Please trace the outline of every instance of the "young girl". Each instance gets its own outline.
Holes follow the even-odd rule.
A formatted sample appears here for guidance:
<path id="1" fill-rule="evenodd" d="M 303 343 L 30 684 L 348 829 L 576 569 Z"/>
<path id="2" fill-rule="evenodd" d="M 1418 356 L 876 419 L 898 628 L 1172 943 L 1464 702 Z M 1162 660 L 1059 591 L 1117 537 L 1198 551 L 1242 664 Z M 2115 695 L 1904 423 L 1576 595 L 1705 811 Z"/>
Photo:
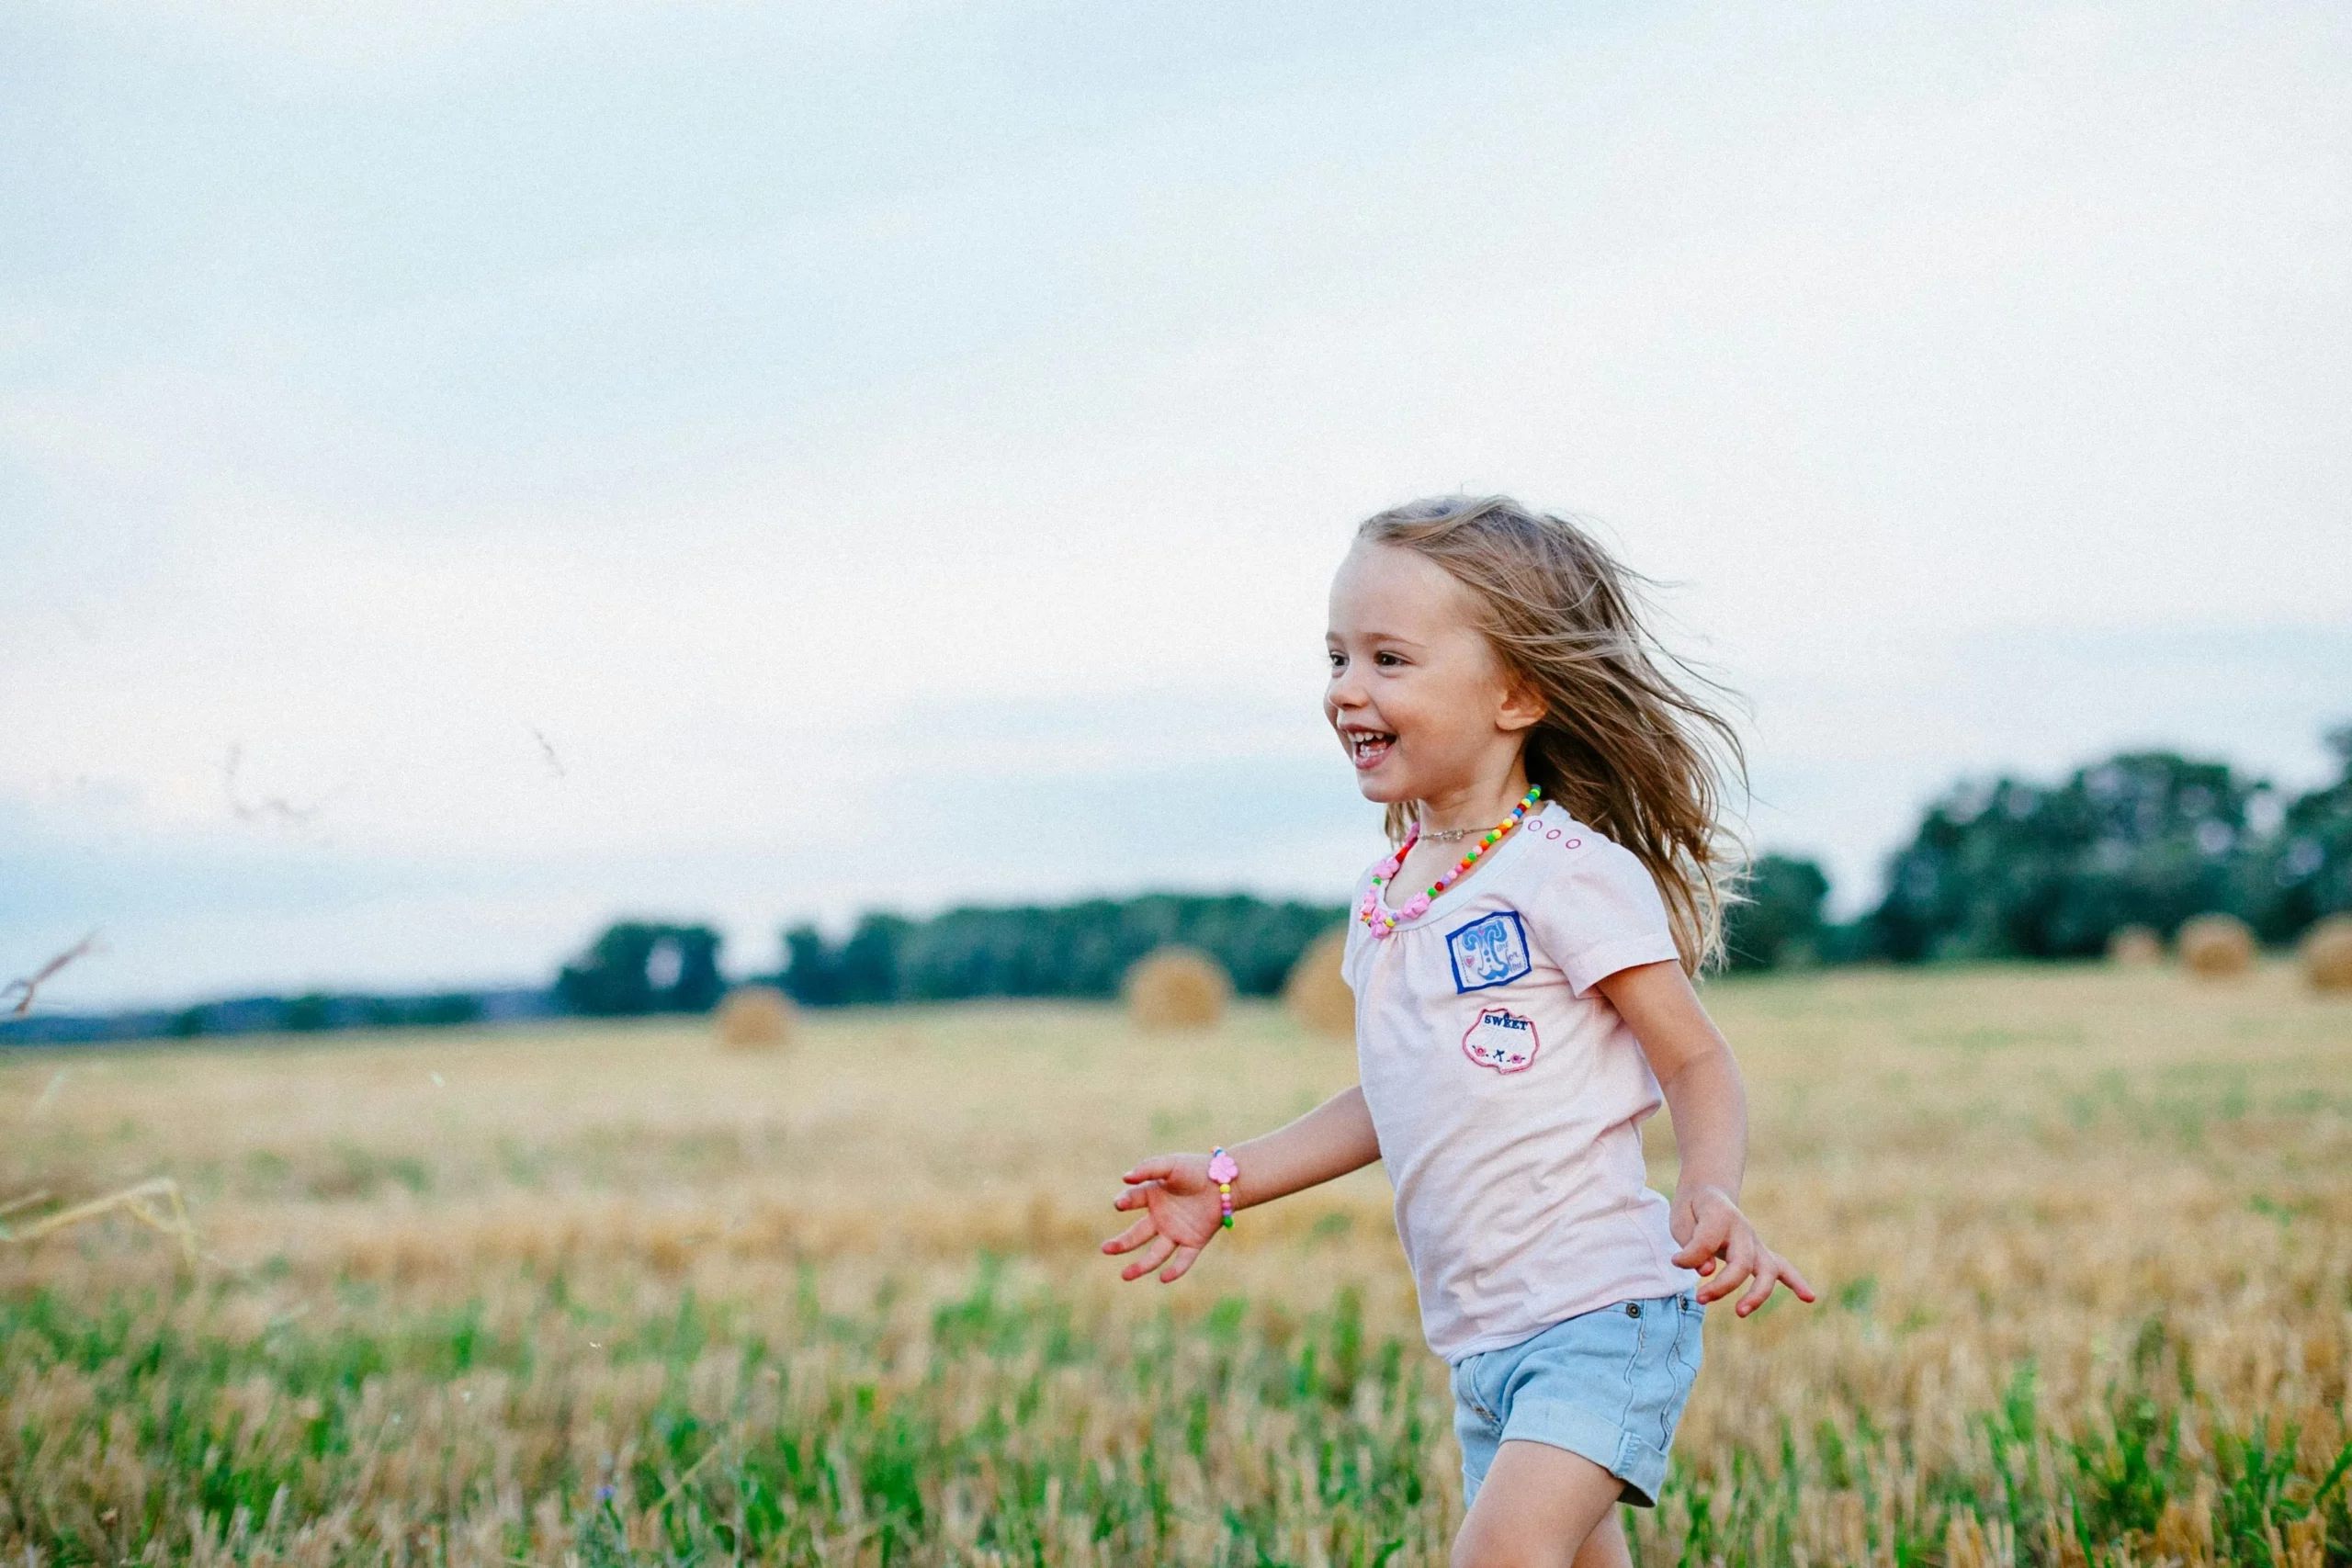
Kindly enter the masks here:
<path id="1" fill-rule="evenodd" d="M 1468 1512 L 1453 1553 L 1455 1565 L 1629 1563 L 1615 1503 L 1653 1506 L 1701 1352 L 1703 1306 L 1734 1295 L 1744 1318 L 1783 1280 L 1804 1302 L 1815 1294 L 1791 1265 L 1765 1247 L 1736 1203 L 1746 1156 L 1746 1107 L 1739 1070 L 1689 981 L 1719 945 L 1716 744 L 1737 755 L 1729 727 L 1680 683 L 1637 616 L 1628 571 L 1575 525 L 1498 499 L 1446 498 L 1402 506 L 1364 523 L 1331 588 L 1326 714 L 1399 848 L 1361 883 L 1343 965 L 1356 997 L 1360 1083 L 1283 1128 L 1226 1150 L 1156 1156 L 1129 1170 L 1117 1209 L 1145 1212 L 1103 1250 L 1143 1253 L 1122 1274 L 1179 1280 L 1234 1213 L 1385 1160 L 1430 1346 L 1451 1364 Z M 1647 1187 L 1638 1129 L 1664 1096 L 1682 1159 L 1672 1203 Z"/>

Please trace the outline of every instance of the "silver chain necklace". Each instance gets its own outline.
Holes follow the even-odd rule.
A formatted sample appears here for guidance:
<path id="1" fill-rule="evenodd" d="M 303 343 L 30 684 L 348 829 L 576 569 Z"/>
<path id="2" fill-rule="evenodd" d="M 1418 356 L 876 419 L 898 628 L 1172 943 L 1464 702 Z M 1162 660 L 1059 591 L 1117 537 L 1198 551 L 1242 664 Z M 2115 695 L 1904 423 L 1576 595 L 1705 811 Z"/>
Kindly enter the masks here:
<path id="1" fill-rule="evenodd" d="M 1444 829 L 1430 829 L 1424 826 L 1419 828 L 1419 837 L 1422 841 L 1442 844 L 1454 842 L 1483 832 L 1487 829 L 1473 827 Z"/>

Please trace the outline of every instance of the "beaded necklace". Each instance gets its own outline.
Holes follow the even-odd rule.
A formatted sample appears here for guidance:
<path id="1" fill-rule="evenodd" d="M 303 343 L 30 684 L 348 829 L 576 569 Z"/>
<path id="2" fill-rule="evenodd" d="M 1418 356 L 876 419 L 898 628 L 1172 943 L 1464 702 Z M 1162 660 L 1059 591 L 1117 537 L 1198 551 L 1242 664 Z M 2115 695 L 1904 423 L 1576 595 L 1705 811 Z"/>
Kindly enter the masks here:
<path id="1" fill-rule="evenodd" d="M 1520 823 L 1541 797 L 1541 785 L 1532 785 L 1507 819 L 1483 834 L 1466 854 L 1423 893 L 1411 899 L 1401 910 L 1389 911 L 1382 907 L 1382 894 L 1386 883 L 1399 872 L 1406 858 L 1422 835 L 1418 823 L 1394 855 L 1374 873 L 1358 914 L 1375 938 L 1388 938 L 1401 922 L 1415 919 L 1426 911 L 1432 901 L 1464 874 L 1485 852 Z"/>

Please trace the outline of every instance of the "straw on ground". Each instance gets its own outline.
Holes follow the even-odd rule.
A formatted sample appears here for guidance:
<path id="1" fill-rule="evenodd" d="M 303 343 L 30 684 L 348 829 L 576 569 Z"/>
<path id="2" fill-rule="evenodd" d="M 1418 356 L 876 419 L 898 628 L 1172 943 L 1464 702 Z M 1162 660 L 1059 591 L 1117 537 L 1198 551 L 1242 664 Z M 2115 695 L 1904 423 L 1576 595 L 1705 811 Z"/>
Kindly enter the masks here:
<path id="1" fill-rule="evenodd" d="M 1121 1287 L 1096 1256 L 1117 1173 L 1144 1148 L 1210 1146 L 1288 1118 L 1349 1080 L 1353 1064 L 1272 1006 L 1242 1001 L 1212 1030 L 1150 1034 L 1113 1009 L 1009 1005 L 809 1013 L 790 1054 L 719 1052 L 700 1020 L 76 1055 L 72 1089 L 33 1119 L 55 1060 L 0 1056 L 0 1191 L 106 1192 L 144 1175 L 179 1182 L 206 1239 L 192 1279 L 175 1245 L 130 1224 L 81 1225 L 0 1253 L 0 1562 L 578 1562 L 1441 1564 L 1461 1506 L 1444 1369 L 1426 1354 L 1377 1170 L 1245 1215 L 1179 1287 Z M 2352 1335 L 2352 1002 L 2278 963 L 2217 987 L 2170 967 L 1823 974 L 1711 985 L 1710 1002 L 1749 1070 L 1758 1156 L 1744 1200 L 1825 1290 L 1823 1304 L 1713 1323 L 1666 1496 L 1632 1526 L 1644 1565 L 2345 1564 Z M 1652 1179 L 1672 1184 L 1671 1136 L 1652 1124 Z"/>

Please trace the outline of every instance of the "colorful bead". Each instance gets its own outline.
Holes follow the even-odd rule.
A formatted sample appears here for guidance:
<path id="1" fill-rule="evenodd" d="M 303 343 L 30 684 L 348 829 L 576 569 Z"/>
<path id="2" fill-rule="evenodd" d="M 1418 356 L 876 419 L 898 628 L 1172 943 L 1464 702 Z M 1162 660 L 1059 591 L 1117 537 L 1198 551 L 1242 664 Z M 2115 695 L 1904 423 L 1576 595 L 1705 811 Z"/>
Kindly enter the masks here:
<path id="1" fill-rule="evenodd" d="M 1389 937 L 1402 921 L 1415 919 L 1427 910 L 1432 900 L 1467 871 L 1487 850 L 1521 822 L 1542 795 L 1541 785 L 1532 785 L 1506 820 L 1488 831 L 1454 866 L 1399 911 L 1382 908 L 1382 890 L 1397 873 L 1419 839 L 1420 830 L 1418 821 L 1401 847 L 1374 873 L 1358 914 L 1362 921 L 1378 938 Z M 1228 1212 L 1224 1223 L 1231 1224 Z"/>

